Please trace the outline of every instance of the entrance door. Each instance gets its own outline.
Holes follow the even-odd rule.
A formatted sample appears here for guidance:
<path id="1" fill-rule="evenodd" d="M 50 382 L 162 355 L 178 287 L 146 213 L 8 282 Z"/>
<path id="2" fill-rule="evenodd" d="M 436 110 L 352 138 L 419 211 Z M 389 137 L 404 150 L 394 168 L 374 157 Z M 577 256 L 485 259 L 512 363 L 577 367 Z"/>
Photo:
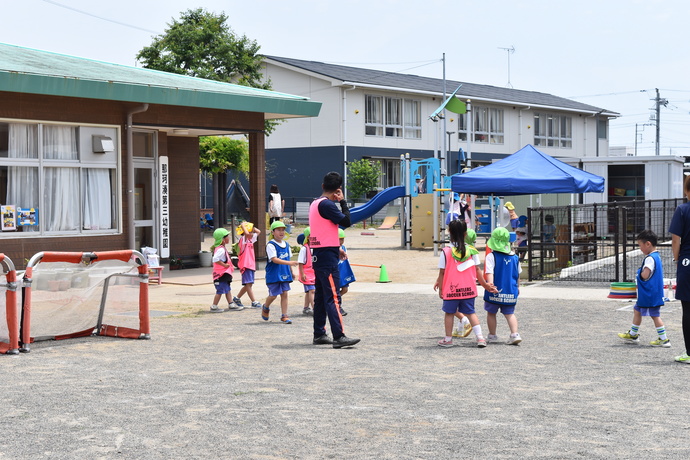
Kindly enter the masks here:
<path id="1" fill-rule="evenodd" d="M 157 214 L 157 205 L 158 187 L 155 163 L 157 155 L 156 148 L 156 132 L 140 131 L 134 131 L 133 140 L 135 199 L 134 219 L 135 235 L 135 249 L 139 250 L 146 246 L 159 249 L 159 242 Z"/>

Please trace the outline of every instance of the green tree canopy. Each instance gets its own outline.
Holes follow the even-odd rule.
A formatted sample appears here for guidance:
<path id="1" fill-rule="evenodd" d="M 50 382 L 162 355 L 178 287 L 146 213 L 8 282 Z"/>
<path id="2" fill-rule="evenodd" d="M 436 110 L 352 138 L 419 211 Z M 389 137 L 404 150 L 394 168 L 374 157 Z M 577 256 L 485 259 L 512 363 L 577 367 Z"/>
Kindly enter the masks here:
<path id="1" fill-rule="evenodd" d="M 196 8 L 182 12 L 179 20 L 173 19 L 163 34 L 154 37 L 153 42 L 139 51 L 136 57 L 143 67 L 151 69 L 270 90 L 271 86 L 270 80 L 265 80 L 261 71 L 263 56 L 259 54 L 260 47 L 257 42 L 246 37 L 237 35 L 227 23 L 228 17 L 225 13 L 216 14 L 209 12 L 202 8 Z M 265 124 L 265 133 L 270 134 L 280 122 L 267 120 Z"/>
<path id="2" fill-rule="evenodd" d="M 381 171 L 378 162 L 366 159 L 362 159 L 348 163 L 348 197 L 354 201 L 362 198 L 365 194 L 373 190 L 377 187 Z"/>
<path id="3" fill-rule="evenodd" d="M 202 136 L 199 140 L 200 166 L 202 171 L 212 173 L 222 173 L 230 169 L 234 170 L 247 176 L 249 170 L 248 157 L 248 142 L 244 139 L 236 139 L 228 137 L 216 136 Z"/>
<path id="4" fill-rule="evenodd" d="M 164 33 L 154 38 L 152 44 L 139 51 L 137 58 L 144 67 L 174 73 L 266 89 L 270 89 L 270 82 L 262 82 L 261 65 L 263 57 L 258 54 L 260 47 L 255 41 L 243 36 L 237 36 L 226 23 L 228 16 L 223 13 L 214 14 L 200 8 L 183 11 L 179 20 L 173 19 Z"/>

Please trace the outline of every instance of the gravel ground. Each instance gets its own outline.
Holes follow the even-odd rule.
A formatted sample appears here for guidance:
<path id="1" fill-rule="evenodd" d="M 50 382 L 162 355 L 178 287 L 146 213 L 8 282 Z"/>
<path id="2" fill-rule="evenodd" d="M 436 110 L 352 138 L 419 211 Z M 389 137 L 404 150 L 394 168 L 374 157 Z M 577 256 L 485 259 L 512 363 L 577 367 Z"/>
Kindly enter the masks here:
<path id="1" fill-rule="evenodd" d="M 519 346 L 493 344 L 484 349 L 475 348 L 474 339 L 456 339 L 456 346 L 447 350 L 435 346 L 443 331 L 439 300 L 434 294 L 397 294 L 393 282 L 388 293 L 353 292 L 346 297 L 346 334 L 363 339 L 356 348 L 339 350 L 311 344 L 311 318 L 296 315 L 292 325 L 261 321 L 257 310 L 211 314 L 199 309 L 185 315 L 152 319 L 152 340 L 140 341 L 99 337 L 33 344 L 31 354 L 0 357 L 0 372 L 6 384 L 2 399 L 4 435 L 0 442 L 0 459 L 75 458 L 245 458 L 250 459 L 341 458 L 345 459 L 510 458 L 689 458 L 690 450 L 685 438 L 690 423 L 689 406 L 683 397 L 690 367 L 673 362 L 673 356 L 683 351 L 678 302 L 663 314 L 674 346 L 670 349 L 624 344 L 615 335 L 629 326 L 632 312 L 617 310 L 626 304 L 604 299 L 585 302 L 559 299 L 558 290 L 548 290 L 553 299 L 525 298 L 519 304 L 517 313 L 524 342 Z M 644 322 L 642 332 L 645 341 L 652 340 L 652 321 Z M 500 317 L 498 335 L 505 339 L 508 327 Z"/>
<path id="2" fill-rule="evenodd" d="M 631 303 L 606 299 L 609 285 L 545 282 L 523 286 L 517 311 L 523 342 L 518 347 L 495 343 L 478 350 L 473 339 L 456 339 L 456 346 L 445 350 L 436 346 L 444 330 L 439 298 L 430 289 L 437 274 L 437 259 L 428 251 L 400 251 L 399 232 L 377 232 L 373 237 L 352 229 L 346 238 L 352 263 L 386 265 L 392 283 L 378 285 L 379 270 L 356 266 L 357 281 L 345 298 L 346 334 L 363 339 L 355 348 L 339 350 L 311 344 L 312 318 L 301 316 L 302 297 L 297 282 L 291 293 L 292 326 L 280 324 L 273 308 L 271 321 L 263 322 L 257 310 L 207 314 L 212 292 L 209 268 L 165 273 L 163 286 L 151 285 L 151 308 L 181 313 L 151 320 L 152 340 L 144 341 L 100 337 L 35 343 L 30 354 L 0 357 L 0 378 L 6 382 L 0 415 L 6 435 L 0 440 L 0 459 L 143 458 L 323 459 L 588 458 L 689 458 L 690 447 L 684 438 L 690 425 L 690 408 L 683 396 L 690 366 L 675 363 L 672 358 L 683 351 L 679 302 L 670 302 L 662 314 L 674 347 L 668 349 L 622 343 L 615 333 L 627 330 L 632 318 Z M 642 324 L 643 344 L 654 338 L 651 319 Z M 498 336 L 507 339 L 506 321 L 499 317 Z M 262 278 L 255 285 L 259 299 L 266 295 Z"/>

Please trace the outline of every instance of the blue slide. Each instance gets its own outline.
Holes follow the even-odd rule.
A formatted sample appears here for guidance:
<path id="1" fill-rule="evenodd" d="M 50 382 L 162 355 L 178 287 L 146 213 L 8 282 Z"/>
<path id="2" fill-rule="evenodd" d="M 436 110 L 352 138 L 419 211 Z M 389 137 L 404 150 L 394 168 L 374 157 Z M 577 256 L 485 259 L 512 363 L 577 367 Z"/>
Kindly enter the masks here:
<path id="1" fill-rule="evenodd" d="M 405 195 L 405 186 L 394 186 L 385 189 L 374 196 L 370 201 L 363 205 L 350 209 L 350 219 L 353 224 L 364 220 L 372 216 L 378 212 L 388 203 Z"/>

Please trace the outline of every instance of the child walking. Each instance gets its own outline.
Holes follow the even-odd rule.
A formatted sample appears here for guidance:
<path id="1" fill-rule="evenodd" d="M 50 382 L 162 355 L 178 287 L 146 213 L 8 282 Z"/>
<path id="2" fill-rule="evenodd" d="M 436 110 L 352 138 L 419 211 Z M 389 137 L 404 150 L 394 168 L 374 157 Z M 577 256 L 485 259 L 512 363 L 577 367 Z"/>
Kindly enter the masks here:
<path id="1" fill-rule="evenodd" d="M 497 292 L 495 287 L 485 281 L 479 269 L 479 261 L 478 252 L 465 243 L 467 227 L 465 221 L 455 220 L 450 222 L 448 229 L 450 237 L 451 247 L 444 248 L 439 260 L 439 274 L 433 289 L 439 291 L 439 296 L 443 301 L 442 310 L 444 314 L 445 338 L 437 343 L 441 347 L 453 347 L 452 336 L 452 331 L 455 313 L 460 312 L 467 316 L 477 339 L 477 347 L 482 348 L 486 347 L 486 341 L 483 336 L 479 320 L 475 312 L 474 304 L 477 293 L 476 283 L 478 279 L 483 288 L 492 292 Z"/>
<path id="2" fill-rule="evenodd" d="M 303 233 L 297 237 L 297 241 L 302 247 L 298 256 L 299 272 L 299 281 L 303 284 L 305 295 L 303 313 L 305 315 L 313 316 L 313 309 L 315 289 L 315 273 L 312 264 L 312 253 L 308 243 L 310 232 L 310 228 L 306 227 Z"/>
<path id="3" fill-rule="evenodd" d="M 664 286 L 662 262 L 656 247 L 658 241 L 655 233 L 650 230 L 643 230 L 637 237 L 638 247 L 645 256 L 636 276 L 637 286 L 637 300 L 634 310 L 632 325 L 628 332 L 617 334 L 620 338 L 635 344 L 639 343 L 639 330 L 643 316 L 651 316 L 659 338 L 650 342 L 650 346 L 670 347 L 671 345 L 666 333 L 665 327 L 660 317 L 660 309 L 664 304 Z"/>
<path id="4" fill-rule="evenodd" d="M 251 308 L 262 308 L 261 302 L 256 301 L 253 291 L 253 285 L 255 281 L 256 262 L 255 258 L 254 243 L 257 241 L 260 230 L 251 223 L 244 221 L 237 229 L 237 233 L 241 236 L 238 245 L 238 267 L 241 273 L 242 279 L 242 287 L 233 301 L 237 306 L 242 306 L 241 297 L 246 293 L 251 302 Z"/>
<path id="5" fill-rule="evenodd" d="M 465 315 L 459 312 L 456 312 L 454 317 L 458 318 L 458 327 L 454 327 L 452 335 L 454 337 L 460 337 L 464 338 L 468 336 L 472 331 L 472 327 L 469 321 Z M 467 229 L 465 236 L 465 242 L 470 249 L 476 250 L 475 245 L 477 236 L 475 230 L 471 229 Z"/>
<path id="6" fill-rule="evenodd" d="M 226 247 L 230 240 L 229 231 L 224 228 L 218 228 L 213 232 L 214 244 L 211 249 L 213 253 L 213 272 L 212 274 L 216 291 L 211 308 L 211 312 L 222 312 L 225 310 L 217 305 L 224 294 L 228 302 L 228 311 L 242 311 L 243 307 L 236 305 L 232 300 L 230 284 L 232 280 L 233 267 L 230 255 Z"/>
<path id="7" fill-rule="evenodd" d="M 293 324 L 287 314 L 288 306 L 288 292 L 290 289 L 290 284 L 294 278 L 292 267 L 298 265 L 298 261 L 290 261 L 291 253 L 289 244 L 284 240 L 285 236 L 285 224 L 281 221 L 276 221 L 271 224 L 270 228 L 273 239 L 267 243 L 266 251 L 268 260 L 266 267 L 266 282 L 269 294 L 262 308 L 261 318 L 268 322 L 271 303 L 280 295 L 281 313 L 281 322 L 285 324 Z"/>
<path id="8" fill-rule="evenodd" d="M 522 340 L 518 332 L 518 323 L 514 313 L 519 293 L 519 274 L 521 270 L 518 256 L 511 249 L 509 231 L 505 228 L 499 227 L 493 230 L 487 244 L 492 251 L 485 257 L 485 275 L 487 282 L 496 286 L 497 293 L 484 292 L 484 308 L 487 313 L 487 324 L 489 332 L 487 339 L 489 343 L 499 342 L 496 334 L 497 320 L 496 316 L 499 311 L 504 315 L 510 330 L 510 336 L 506 344 L 511 345 L 518 345 Z"/>
<path id="9" fill-rule="evenodd" d="M 339 260 L 338 267 L 340 275 L 340 293 L 339 298 L 340 312 L 342 316 L 346 316 L 348 314 L 342 307 L 342 296 L 348 292 L 350 283 L 354 282 L 356 280 L 347 256 Z M 342 253 L 347 254 L 347 250 L 344 244 L 345 238 L 345 233 L 343 229 L 339 229 L 338 232 L 340 247 Z"/>

